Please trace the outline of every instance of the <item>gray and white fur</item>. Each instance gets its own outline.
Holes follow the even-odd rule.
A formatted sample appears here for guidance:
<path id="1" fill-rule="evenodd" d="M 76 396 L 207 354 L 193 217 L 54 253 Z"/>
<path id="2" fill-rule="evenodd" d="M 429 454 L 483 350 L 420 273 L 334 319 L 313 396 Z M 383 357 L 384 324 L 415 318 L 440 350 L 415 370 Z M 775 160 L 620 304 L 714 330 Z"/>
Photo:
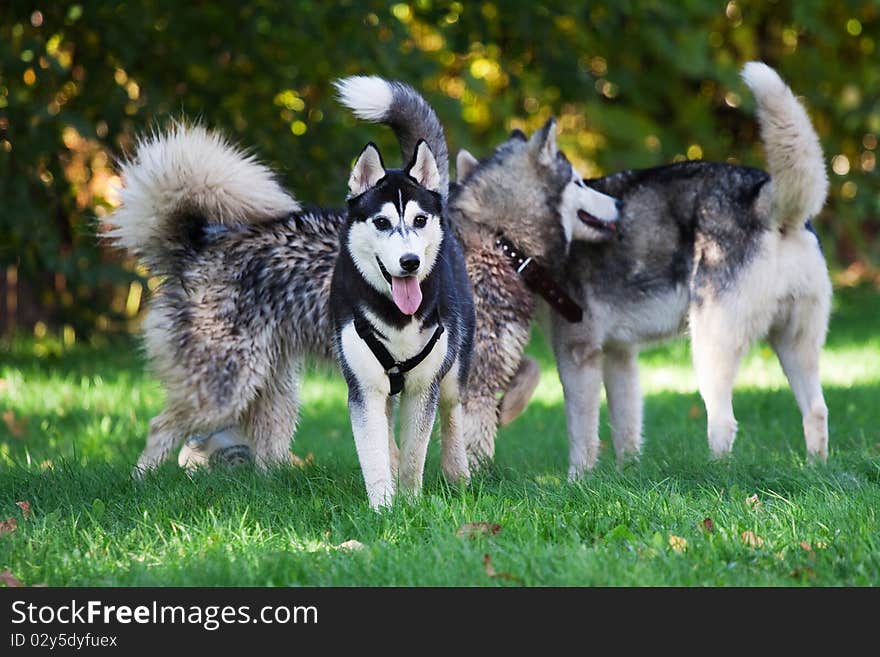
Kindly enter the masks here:
<path id="1" fill-rule="evenodd" d="M 305 359 L 332 360 L 332 331 L 328 297 L 345 211 L 305 210 L 278 185 L 270 171 L 253 157 L 203 127 L 177 124 L 140 141 L 132 158 L 122 164 L 121 208 L 105 219 L 110 240 L 134 254 L 162 281 L 151 300 L 144 324 L 145 344 L 153 369 L 166 390 L 165 407 L 151 422 L 147 443 L 136 468 L 141 473 L 162 463 L 187 436 L 224 431 L 246 437 L 260 466 L 289 462 L 289 444 L 297 421 L 299 373 Z"/>
<path id="2" fill-rule="evenodd" d="M 801 410 L 807 453 L 824 461 L 828 451 L 827 409 L 820 384 L 819 359 L 827 328 L 832 292 L 825 261 L 809 221 L 824 205 L 828 184 L 821 147 L 804 108 L 774 70 L 755 61 L 744 66 L 742 77 L 755 95 L 769 173 L 748 167 L 699 161 L 622 172 L 585 183 L 624 202 L 617 238 L 603 243 L 574 242 L 559 274 L 586 311 L 583 322 L 574 325 L 552 316 L 552 340 L 564 393 L 569 439 L 570 477 L 576 478 L 594 466 L 599 451 L 598 424 L 601 385 L 606 389 L 614 448 L 619 462 L 638 457 L 642 443 L 642 403 L 636 357 L 642 345 L 676 336 L 689 326 L 698 386 L 707 410 L 709 447 L 716 458 L 730 453 L 738 429 L 732 406 L 732 390 L 739 363 L 754 340 L 767 336 L 781 363 Z M 528 227 L 529 235 L 541 235 L 548 227 Z M 515 221 L 504 232 L 519 234 Z"/>

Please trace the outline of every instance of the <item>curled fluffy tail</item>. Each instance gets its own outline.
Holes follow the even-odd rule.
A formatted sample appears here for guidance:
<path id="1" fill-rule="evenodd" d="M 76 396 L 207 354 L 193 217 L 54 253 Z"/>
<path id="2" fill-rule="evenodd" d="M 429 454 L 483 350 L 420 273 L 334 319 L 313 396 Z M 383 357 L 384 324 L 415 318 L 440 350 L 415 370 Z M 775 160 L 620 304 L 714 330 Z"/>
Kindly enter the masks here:
<path id="1" fill-rule="evenodd" d="M 828 182 L 821 145 L 804 108 L 778 74 L 771 67 L 759 62 L 749 62 L 742 68 L 742 78 L 756 97 L 758 108 L 757 114 L 771 179 L 762 196 L 769 200 L 769 213 L 772 221 L 786 228 L 799 228 L 821 210 L 827 196 Z"/>
<path id="2" fill-rule="evenodd" d="M 383 123 L 391 127 L 397 137 L 405 163 L 411 159 L 419 140 L 424 139 L 433 152 L 441 177 L 440 189 L 445 197 L 449 183 L 448 151 L 444 131 L 434 110 L 418 92 L 407 84 L 396 81 L 388 81 L 378 76 L 352 76 L 335 81 L 340 102 L 352 110 L 357 117 L 375 123 Z"/>
<path id="3" fill-rule="evenodd" d="M 120 165 L 123 187 L 120 192 L 122 206 L 102 221 L 110 226 L 108 236 L 117 246 L 124 247 L 140 257 L 149 268 L 162 272 L 191 237 L 194 224 L 219 224 L 256 223 L 282 217 L 299 209 L 298 203 L 282 189 L 269 169 L 241 149 L 230 144 L 224 137 L 201 126 L 188 126 L 176 123 L 164 132 L 156 132 L 138 142 L 134 156 Z"/>

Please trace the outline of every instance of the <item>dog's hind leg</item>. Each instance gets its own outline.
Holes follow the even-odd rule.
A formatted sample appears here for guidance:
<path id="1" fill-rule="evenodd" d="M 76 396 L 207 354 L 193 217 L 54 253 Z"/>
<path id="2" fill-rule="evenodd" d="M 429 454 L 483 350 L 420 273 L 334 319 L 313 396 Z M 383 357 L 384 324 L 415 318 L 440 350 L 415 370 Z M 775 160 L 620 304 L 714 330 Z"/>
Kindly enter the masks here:
<path id="1" fill-rule="evenodd" d="M 268 379 L 257 394 L 246 414 L 245 425 L 253 447 L 256 463 L 264 468 L 277 464 L 285 464 L 290 462 L 290 443 L 297 422 L 299 402 L 298 397 L 299 363 L 292 359 L 284 361 Z"/>
<path id="2" fill-rule="evenodd" d="M 426 453 L 438 406 L 439 386 L 436 382 L 425 388 L 403 392 L 400 404 L 401 435 L 399 480 L 401 489 L 414 496 L 418 496 L 421 492 Z"/>
<path id="3" fill-rule="evenodd" d="M 602 350 L 591 348 L 587 343 L 576 343 L 570 347 L 564 346 L 555 348 L 559 375 L 563 386 L 565 409 L 569 438 L 569 480 L 577 479 L 594 466 L 598 457 L 599 445 L 598 431 L 600 398 L 602 381 Z"/>
<path id="4" fill-rule="evenodd" d="M 732 404 L 733 386 L 740 362 L 750 343 L 742 337 L 743 329 L 735 319 L 726 315 L 714 303 L 711 307 L 707 302 L 700 308 L 692 311 L 690 317 L 690 328 L 692 339 L 692 353 L 698 386 L 706 408 L 708 424 L 707 432 L 710 450 L 715 458 L 720 458 L 730 453 L 736 436 L 737 426 Z"/>
<path id="5" fill-rule="evenodd" d="M 788 379 L 802 415 L 806 447 L 809 456 L 823 461 L 827 459 L 828 447 L 828 412 L 822 390 L 819 373 L 819 358 L 827 320 L 827 302 L 822 309 L 819 304 L 796 309 L 790 322 L 780 330 L 771 333 L 770 340 Z"/>
<path id="6" fill-rule="evenodd" d="M 169 456 L 183 441 L 188 436 L 187 425 L 179 421 L 179 414 L 167 406 L 162 412 L 151 420 L 149 432 L 146 445 L 138 460 L 135 470 L 135 476 L 141 477 L 148 471 L 157 467 L 166 460 Z"/>
<path id="7" fill-rule="evenodd" d="M 459 368 L 456 363 L 450 370 L 443 379 L 441 383 L 439 412 L 440 416 L 441 444 L 441 466 L 447 480 L 451 482 L 468 482 L 470 475 L 463 431 L 463 411 L 460 398 L 459 379 Z"/>
<path id="8" fill-rule="evenodd" d="M 462 426 L 467 457 L 470 469 L 477 469 L 491 462 L 494 457 L 496 432 L 498 420 L 499 404 L 497 398 L 491 395 L 477 394 L 472 376 L 468 394 L 463 403 Z"/>
<path id="9" fill-rule="evenodd" d="M 643 404 L 639 381 L 637 358 L 637 349 L 618 349 L 605 349 L 603 360 L 603 373 L 612 431 L 612 438 L 618 465 L 624 465 L 629 459 L 637 460 L 640 454 L 642 445 L 642 420 Z"/>

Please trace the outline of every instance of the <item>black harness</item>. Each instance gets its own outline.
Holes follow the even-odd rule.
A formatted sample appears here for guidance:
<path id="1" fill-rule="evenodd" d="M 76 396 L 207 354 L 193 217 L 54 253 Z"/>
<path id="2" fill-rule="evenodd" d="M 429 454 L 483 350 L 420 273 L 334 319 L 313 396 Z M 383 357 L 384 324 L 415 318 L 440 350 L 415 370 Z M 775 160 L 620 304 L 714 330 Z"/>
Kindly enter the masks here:
<path id="1" fill-rule="evenodd" d="M 419 365 L 430 353 L 445 330 L 440 321 L 439 312 L 436 308 L 431 319 L 437 323 L 437 327 L 431 337 L 420 352 L 414 356 L 401 362 L 397 362 L 385 346 L 376 335 L 372 326 L 363 314 L 356 310 L 354 314 L 354 324 L 357 334 L 365 343 L 384 369 L 390 384 L 390 394 L 395 395 L 403 390 L 405 381 L 404 374 Z"/>
<path id="2" fill-rule="evenodd" d="M 520 274 L 529 289 L 540 295 L 561 315 L 568 321 L 572 323 L 577 323 L 583 320 L 583 310 L 552 277 L 547 269 L 535 262 L 533 258 L 522 254 L 506 237 L 500 236 L 496 239 L 496 244 L 508 258 L 512 267 Z"/>

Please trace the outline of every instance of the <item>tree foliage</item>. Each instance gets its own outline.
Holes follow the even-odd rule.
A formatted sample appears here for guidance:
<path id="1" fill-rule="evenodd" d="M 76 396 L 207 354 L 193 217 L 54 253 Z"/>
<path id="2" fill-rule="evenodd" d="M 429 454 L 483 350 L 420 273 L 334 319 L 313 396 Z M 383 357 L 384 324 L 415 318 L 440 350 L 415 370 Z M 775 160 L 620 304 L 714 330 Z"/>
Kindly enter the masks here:
<path id="1" fill-rule="evenodd" d="M 354 121 L 333 99 L 332 80 L 345 74 L 368 73 L 406 80 L 424 92 L 443 119 L 451 146 L 484 154 L 513 128 L 532 130 L 552 114 L 560 118 L 562 147 L 586 176 L 698 157 L 763 165 L 751 101 L 737 74 L 743 62 L 756 58 L 770 63 L 804 97 L 828 157 L 832 186 L 830 202 L 817 222 L 831 260 L 840 265 L 877 261 L 880 202 L 875 154 L 880 133 L 880 14 L 878 3 L 843 1 L 718 2 L 709 0 L 592 2 L 417 2 L 405 3 L 307 1 L 223 3 L 158 0 L 35 4 L 13 0 L 0 9 L 0 183 L 4 211 L 0 216 L 0 266 L 18 269 L 20 320 L 68 323 L 79 330 L 112 327 L 136 312 L 146 275 L 98 245 L 95 217 L 113 208 L 113 161 L 130 151 L 135 137 L 175 116 L 197 117 L 251 148 L 276 168 L 296 197 L 308 203 L 342 204 L 350 162 L 367 140 L 377 140 L 390 160 L 395 150 L 390 135 Z"/>

